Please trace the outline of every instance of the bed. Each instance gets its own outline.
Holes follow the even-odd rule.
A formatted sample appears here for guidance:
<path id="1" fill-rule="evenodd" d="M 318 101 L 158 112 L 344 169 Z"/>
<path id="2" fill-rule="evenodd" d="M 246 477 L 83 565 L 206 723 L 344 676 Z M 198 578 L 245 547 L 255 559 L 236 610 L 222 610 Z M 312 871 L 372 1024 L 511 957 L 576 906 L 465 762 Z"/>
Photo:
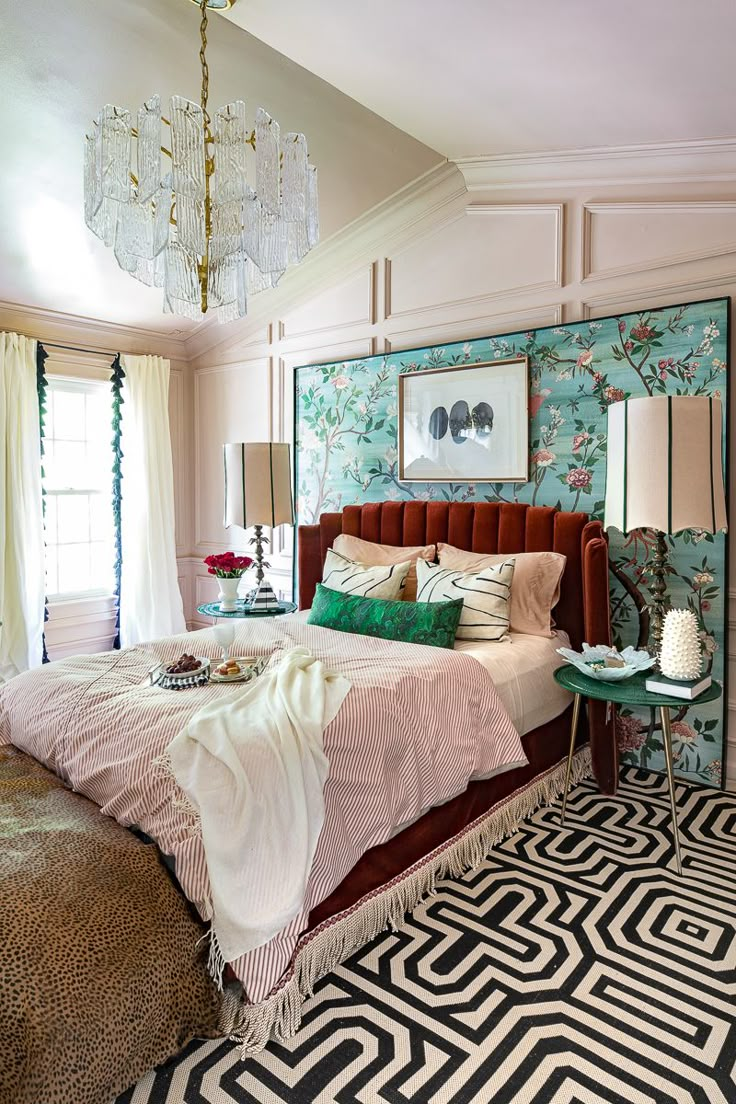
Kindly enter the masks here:
<path id="1" fill-rule="evenodd" d="M 330 776 L 325 791 L 327 817 L 319 845 L 328 839 L 341 862 L 328 864 L 330 877 L 311 877 L 301 912 L 278 938 L 228 967 L 218 1006 L 217 1031 L 238 1037 L 247 1049 L 262 1048 L 273 1034 L 289 1035 L 299 1026 L 301 1002 L 321 976 L 386 925 L 393 924 L 443 876 L 471 866 L 527 813 L 560 792 L 569 730 L 569 707 L 560 699 L 544 723 L 533 688 L 555 664 L 552 645 L 519 647 L 516 665 L 498 653 L 505 675 L 496 667 L 501 696 L 488 680 L 483 658 L 467 648 L 449 651 L 363 638 L 306 625 L 303 613 L 239 627 L 239 642 L 250 654 L 279 655 L 288 646 L 303 645 L 353 680 L 350 695 L 325 734 L 325 750 L 331 739 Z M 191 695 L 149 690 L 144 676 L 152 658 L 174 659 L 183 648 L 214 657 L 218 651 L 209 633 L 201 632 L 114 654 L 74 658 L 19 677 L 0 692 L 0 744 L 13 743 L 12 770 L 68 787 L 57 799 L 86 803 L 57 828 L 68 842 L 77 829 L 74 817 L 89 817 L 91 807 L 108 815 L 103 825 L 127 847 L 132 826 L 145 833 L 136 846 L 155 840 L 168 863 L 149 868 L 147 876 L 160 879 L 161 894 L 172 891 L 172 865 L 180 887 L 207 921 L 206 862 L 187 810 L 170 799 L 170 781 L 159 753 L 204 701 L 225 688 L 208 686 Z M 583 514 L 510 504 L 386 503 L 324 515 L 317 526 L 300 526 L 298 537 L 298 594 L 302 612 L 310 606 L 328 549 L 340 531 L 397 546 L 441 541 L 479 552 L 557 551 L 568 557 L 555 621 L 573 645 L 609 640 L 606 543 L 600 525 Z M 402 767 L 412 778 L 427 774 L 423 743 L 430 740 L 434 777 L 418 797 L 394 792 L 390 800 L 374 795 L 382 829 L 369 822 L 359 847 L 349 816 L 351 800 L 334 795 L 353 773 L 367 793 L 373 765 L 356 758 L 362 717 L 395 740 L 391 746 L 375 745 L 387 761 L 397 748 L 392 726 L 399 701 L 407 727 L 400 735 L 414 750 Z M 97 1104 L 141 1075 L 143 1028 L 147 1054 L 160 1060 L 172 1046 L 172 1016 L 161 1035 L 154 1016 L 143 1025 L 127 1022 L 121 1047 L 121 1024 L 112 1019 L 117 1062 L 98 1079 L 75 1089 L 77 1104 Z M 604 713 L 589 710 L 593 768 L 603 790 L 615 787 L 614 741 Z M 53 1035 L 35 1037 L 21 1014 L 5 1026 L 5 1045 L 18 1049 L 18 1036 L 53 1068 Z M 180 1041 L 197 1032 L 212 1034 L 211 989 L 199 984 L 200 1025 L 189 1008 L 178 1029 Z M 204 927 L 183 908 L 174 942 L 187 935 L 193 945 Z M 97 962 L 98 985 L 104 988 L 108 963 L 116 961 L 116 929 L 106 932 L 108 962 Z M 150 950 L 170 924 L 165 909 L 141 939 Z M 193 992 L 207 972 L 192 952 L 186 983 Z M 442 741 L 449 727 L 457 727 L 468 761 Z M 94 857 L 79 855 L 80 880 L 95 883 Z M 4 1096 L 0 1081 L 0 1101 L 28 1102 L 20 1082 Z M 114 914 L 127 890 L 113 878 L 109 886 Z M 474 740 L 473 725 L 499 730 L 494 739 Z M 61 1100 L 47 1082 L 40 1082 L 48 1104 Z M 579 777 L 589 769 L 584 749 L 575 760 Z M 438 704 L 454 698 L 451 726 Z M 415 703 L 407 689 L 422 683 L 424 699 Z M 522 756 L 511 718 L 524 730 Z M 139 985 L 134 963 L 128 962 L 131 985 Z M 79 1029 L 82 1054 L 89 1024 Z M 43 877 L 62 877 L 59 867 Z"/>
<path id="2" fill-rule="evenodd" d="M 477 553 L 558 552 L 567 556 L 559 602 L 554 611 L 557 628 L 566 633 L 573 648 L 588 643 L 610 643 L 608 572 L 608 548 L 601 522 L 591 521 L 587 514 L 513 503 L 387 502 L 347 506 L 342 512 L 322 514 L 317 525 L 299 526 L 297 553 L 299 608 L 308 609 L 321 576 L 326 553 L 341 532 L 380 544 L 411 546 L 445 543 Z M 552 769 L 567 753 L 571 712 L 570 707 L 549 722 L 524 734 L 522 742 L 530 765 L 484 782 L 470 783 L 466 792 L 439 810 L 432 811 L 398 837 L 366 854 L 336 891 L 311 914 L 309 923 L 318 925 L 399 876 L 414 863 L 468 827 L 497 803 Z M 614 793 L 617 785 L 618 763 L 613 726 L 603 703 L 589 702 L 583 739 L 590 735 L 592 771 L 602 792 Z"/>

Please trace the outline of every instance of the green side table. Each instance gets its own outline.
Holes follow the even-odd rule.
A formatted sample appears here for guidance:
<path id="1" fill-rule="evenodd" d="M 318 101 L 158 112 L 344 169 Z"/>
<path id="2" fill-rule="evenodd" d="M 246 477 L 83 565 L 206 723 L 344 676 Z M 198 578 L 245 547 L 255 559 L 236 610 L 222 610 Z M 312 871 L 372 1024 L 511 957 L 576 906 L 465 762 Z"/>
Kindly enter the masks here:
<path id="1" fill-rule="evenodd" d="M 620 705 L 651 708 L 660 710 L 671 809 L 675 850 L 678 873 L 682 876 L 682 871 L 674 781 L 670 710 L 711 702 L 719 698 L 722 692 L 720 684 L 714 682 L 693 701 L 647 691 L 644 684 L 652 672 L 643 672 L 617 682 L 610 682 L 595 679 L 584 674 L 571 664 L 565 664 L 554 672 L 555 681 L 574 694 L 573 713 L 561 816 L 561 823 L 564 823 L 574 749 L 579 717 L 581 698 L 594 699 Z"/>
<path id="2" fill-rule="evenodd" d="M 285 601 L 279 602 L 278 606 L 268 609 L 253 609 L 248 600 L 240 599 L 236 603 L 236 609 L 232 611 L 223 611 L 218 602 L 205 603 L 197 607 L 197 612 L 205 616 L 209 616 L 216 620 L 222 618 L 274 617 L 292 613 L 296 611 L 297 607 L 296 603 Z"/>

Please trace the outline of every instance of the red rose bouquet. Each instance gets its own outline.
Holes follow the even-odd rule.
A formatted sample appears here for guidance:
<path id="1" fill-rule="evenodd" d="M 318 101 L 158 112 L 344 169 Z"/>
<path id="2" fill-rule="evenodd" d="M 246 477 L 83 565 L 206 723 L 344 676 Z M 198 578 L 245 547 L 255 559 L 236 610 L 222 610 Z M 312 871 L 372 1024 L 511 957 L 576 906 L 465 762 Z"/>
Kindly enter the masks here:
<path id="1" fill-rule="evenodd" d="M 233 552 L 229 551 L 223 554 L 207 556 L 203 561 L 208 569 L 208 573 L 220 578 L 240 578 L 253 562 L 252 558 L 247 556 L 236 556 Z"/>

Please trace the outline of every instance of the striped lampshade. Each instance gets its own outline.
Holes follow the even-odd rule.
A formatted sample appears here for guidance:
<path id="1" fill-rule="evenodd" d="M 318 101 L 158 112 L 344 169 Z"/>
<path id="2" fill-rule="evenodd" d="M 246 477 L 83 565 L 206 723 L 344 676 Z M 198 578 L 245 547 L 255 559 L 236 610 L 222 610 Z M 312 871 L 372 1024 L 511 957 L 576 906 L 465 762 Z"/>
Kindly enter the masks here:
<path id="1" fill-rule="evenodd" d="M 292 495 L 289 445 L 285 443 L 267 442 L 229 443 L 224 445 L 225 511 L 225 528 L 233 525 L 248 528 L 258 524 L 273 527 L 283 524 L 293 524 L 294 519 Z"/>
<path id="2" fill-rule="evenodd" d="M 700 529 L 710 532 L 725 530 L 727 525 L 722 463 L 722 411 L 720 399 L 704 396 L 663 396 L 624 400 L 608 407 L 607 469 L 604 524 L 606 528 L 614 527 L 625 533 L 641 528 L 649 528 L 672 534 L 688 529 Z"/>

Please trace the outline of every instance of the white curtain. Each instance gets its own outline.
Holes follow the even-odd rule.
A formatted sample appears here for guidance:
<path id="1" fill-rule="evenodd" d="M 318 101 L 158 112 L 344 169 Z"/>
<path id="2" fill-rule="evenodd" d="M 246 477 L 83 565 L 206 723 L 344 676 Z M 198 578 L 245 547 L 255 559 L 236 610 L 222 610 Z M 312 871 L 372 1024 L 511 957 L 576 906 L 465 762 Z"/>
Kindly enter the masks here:
<path id="1" fill-rule="evenodd" d="M 161 357 L 122 355 L 121 360 L 125 375 L 122 388 L 121 429 L 121 527 L 122 561 L 120 606 L 120 633 L 123 646 L 186 631 L 181 595 L 178 586 L 175 541 L 174 489 L 168 406 L 170 363 Z"/>
<path id="2" fill-rule="evenodd" d="M 16 674 L 41 663 L 45 593 L 45 575 L 39 413 L 36 376 L 36 341 L 13 333 L 0 332 L 0 621 L 0 681 L 6 681 Z"/>

